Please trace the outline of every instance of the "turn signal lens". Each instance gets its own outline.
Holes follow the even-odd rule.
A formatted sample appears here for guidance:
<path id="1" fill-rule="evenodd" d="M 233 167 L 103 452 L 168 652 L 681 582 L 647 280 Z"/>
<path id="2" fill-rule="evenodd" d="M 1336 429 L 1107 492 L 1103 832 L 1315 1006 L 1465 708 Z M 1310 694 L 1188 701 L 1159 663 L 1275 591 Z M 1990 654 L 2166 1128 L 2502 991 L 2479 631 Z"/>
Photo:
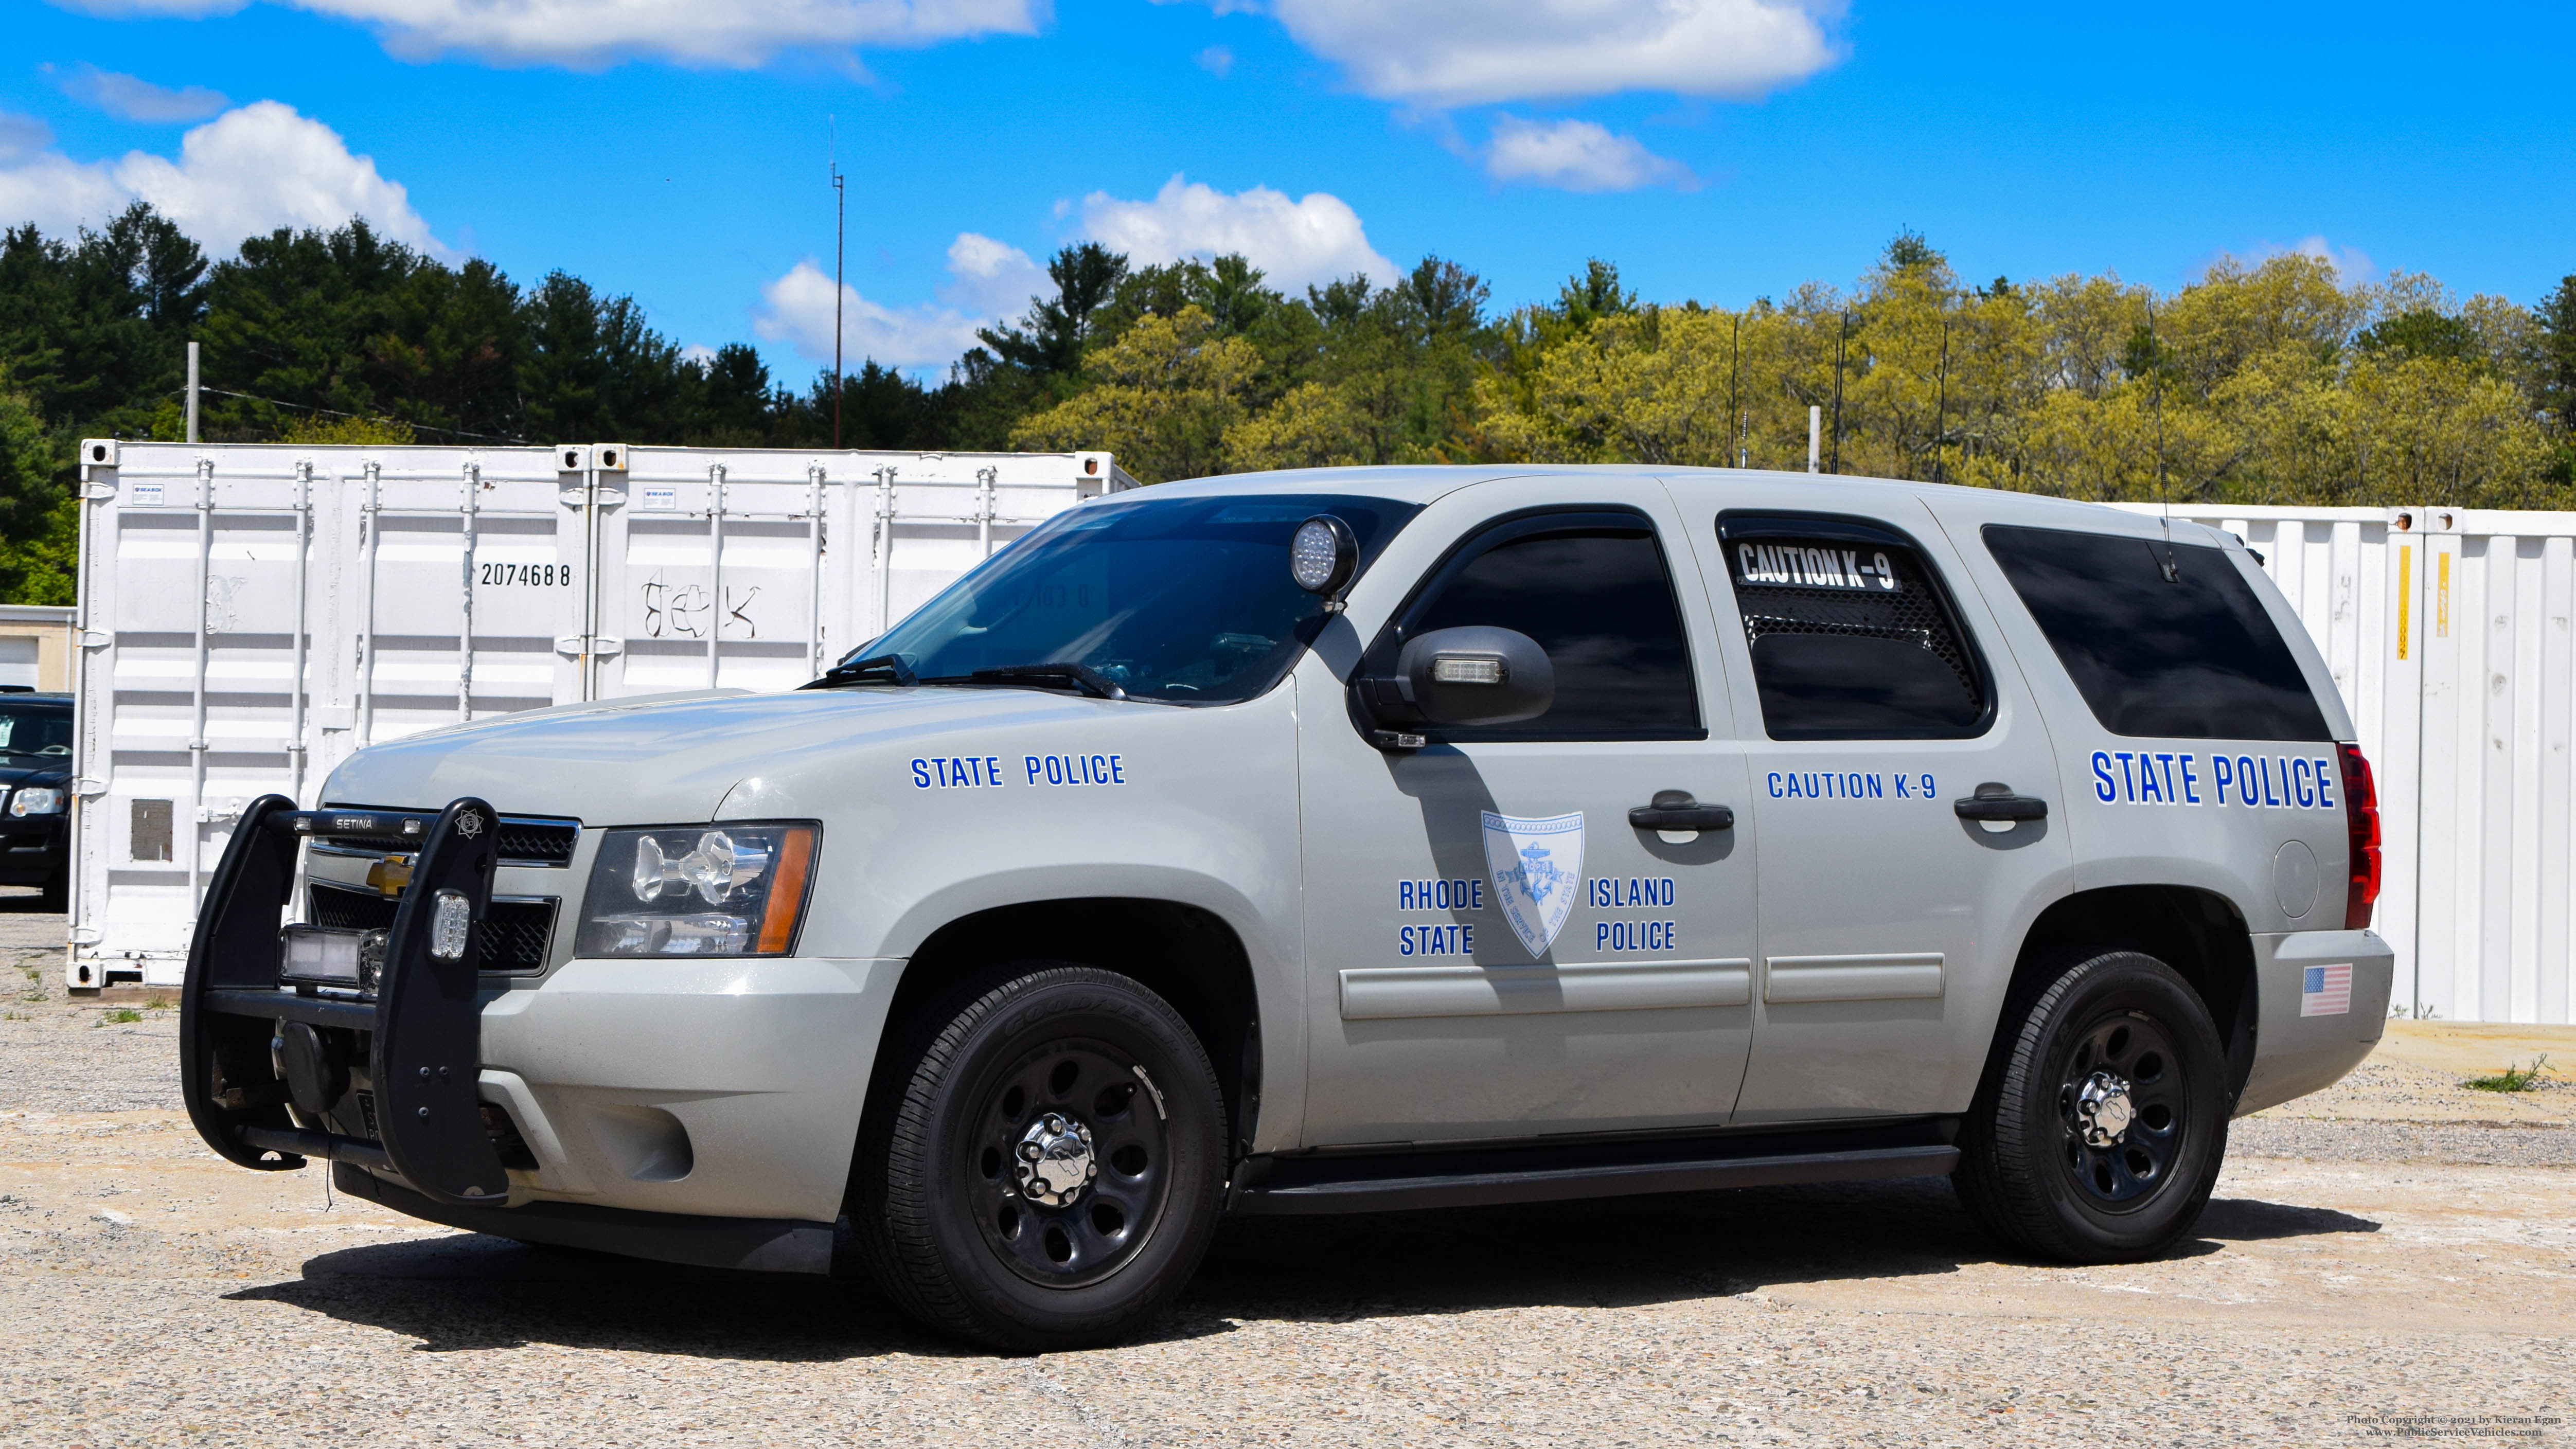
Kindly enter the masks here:
<path id="1" fill-rule="evenodd" d="M 2344 788 L 2343 795 L 2347 820 L 2349 878 L 2345 924 L 2347 930 L 2363 930 L 2370 925 L 2382 878 L 2381 826 L 2372 768 L 2355 744 L 2338 744 Z"/>

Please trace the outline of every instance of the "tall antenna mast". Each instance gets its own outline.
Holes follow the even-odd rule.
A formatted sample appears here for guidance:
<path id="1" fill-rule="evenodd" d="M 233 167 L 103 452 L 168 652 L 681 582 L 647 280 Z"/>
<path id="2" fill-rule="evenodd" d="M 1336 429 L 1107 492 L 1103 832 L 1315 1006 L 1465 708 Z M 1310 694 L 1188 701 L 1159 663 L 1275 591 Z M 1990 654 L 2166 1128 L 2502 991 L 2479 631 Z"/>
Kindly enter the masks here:
<path id="1" fill-rule="evenodd" d="M 836 196 L 835 306 L 833 385 L 833 446 L 836 451 L 842 447 L 843 356 L 842 349 L 846 199 L 845 177 L 837 169 L 836 121 L 827 114 L 827 125 L 830 183 Z"/>

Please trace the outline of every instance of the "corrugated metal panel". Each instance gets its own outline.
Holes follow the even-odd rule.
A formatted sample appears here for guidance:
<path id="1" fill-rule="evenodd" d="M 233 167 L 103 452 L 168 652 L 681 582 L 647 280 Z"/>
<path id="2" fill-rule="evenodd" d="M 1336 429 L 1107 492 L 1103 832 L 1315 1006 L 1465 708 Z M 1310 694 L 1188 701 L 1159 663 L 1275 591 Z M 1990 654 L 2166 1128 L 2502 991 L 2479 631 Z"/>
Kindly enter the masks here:
<path id="1" fill-rule="evenodd" d="M 1108 454 L 934 455 L 568 446 L 554 448 L 320 447 L 84 443 L 73 913 L 72 985 L 99 985 L 109 971 L 176 983 L 201 886 L 244 802 L 273 790 L 309 805 L 332 767 L 362 745 L 483 716 L 586 699 L 709 686 L 791 688 L 1044 518 L 1084 498 L 1132 485 Z"/>
<path id="2" fill-rule="evenodd" d="M 2570 735 L 2576 732 L 2576 513 L 2491 511 L 2422 507 L 2380 509 L 2176 508 L 2172 514 L 2239 534 L 2294 603 L 2331 667 L 2380 780 L 2386 853 L 2377 927 L 2397 948 L 2400 1003 L 2414 1013 L 2456 1021 L 2569 1022 L 2576 957 L 2568 903 L 2576 885 L 2576 774 L 2571 774 Z"/>

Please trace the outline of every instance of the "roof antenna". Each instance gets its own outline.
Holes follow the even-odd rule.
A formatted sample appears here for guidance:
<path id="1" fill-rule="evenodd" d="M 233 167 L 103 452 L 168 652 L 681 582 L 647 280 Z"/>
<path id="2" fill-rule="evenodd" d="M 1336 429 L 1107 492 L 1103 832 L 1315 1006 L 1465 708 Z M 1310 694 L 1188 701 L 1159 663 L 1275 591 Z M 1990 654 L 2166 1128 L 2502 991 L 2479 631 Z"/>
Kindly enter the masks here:
<path id="1" fill-rule="evenodd" d="M 2157 560 L 2164 580 L 2169 583 L 2178 583 L 2178 562 L 2172 539 L 2170 493 L 2167 479 L 2165 438 L 2161 412 L 2164 361 L 2160 342 L 2156 332 L 2152 297 L 2145 303 L 2150 346 L 2151 409 L 2156 435 L 2156 471 L 2158 499 L 2160 504 L 2164 546 Z"/>

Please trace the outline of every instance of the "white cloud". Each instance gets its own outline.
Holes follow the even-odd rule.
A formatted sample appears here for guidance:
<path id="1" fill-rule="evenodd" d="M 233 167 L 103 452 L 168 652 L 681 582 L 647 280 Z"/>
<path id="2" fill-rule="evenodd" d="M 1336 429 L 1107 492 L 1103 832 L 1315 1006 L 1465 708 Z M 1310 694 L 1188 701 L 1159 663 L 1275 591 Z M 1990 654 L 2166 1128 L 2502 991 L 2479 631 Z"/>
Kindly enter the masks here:
<path id="1" fill-rule="evenodd" d="M 1222 45 L 1214 45 L 1200 51 L 1195 58 L 1198 65 L 1213 75 L 1221 79 L 1228 75 L 1236 58 L 1230 49 Z"/>
<path id="2" fill-rule="evenodd" d="M 973 232 L 959 233 L 946 253 L 952 281 L 940 290 L 942 299 L 966 312 L 987 318 L 1015 316 L 1024 311 L 1034 297 L 1055 293 L 1054 281 L 1022 250 Z"/>
<path id="3" fill-rule="evenodd" d="M 223 94 L 195 84 L 175 91 L 124 73 L 109 72 L 85 63 L 62 82 L 62 89 L 73 98 L 124 120 L 152 123 L 171 123 L 201 120 L 223 111 L 230 103 Z"/>
<path id="4" fill-rule="evenodd" d="M 1033 34 L 1051 13 L 1049 0 L 631 0 L 282 0 L 296 8 L 364 23 L 396 54 L 417 59 L 458 51 L 496 61 L 596 68 L 639 56 L 693 65 L 749 67 L 792 49 L 911 46 L 989 34 Z M 238 10 L 243 0 L 68 0 L 74 7 L 111 15 L 200 15 Z"/>
<path id="5" fill-rule="evenodd" d="M 2334 269 L 2340 282 L 2347 286 L 2371 283 L 2380 276 L 2380 267 L 2359 247 L 2333 245 L 2321 234 L 2312 234 L 2292 244 L 2261 241 L 2241 251 L 2220 253 L 2250 267 L 2275 256 L 2296 254 L 2325 262 Z"/>
<path id="6" fill-rule="evenodd" d="M 1081 201 L 1082 232 L 1141 263 L 1240 253 L 1266 273 L 1269 284 L 1293 290 L 1361 273 L 1382 284 L 1397 278 L 1396 267 L 1369 245 L 1360 219 L 1346 202 L 1320 191 L 1296 200 L 1264 186 L 1229 196 L 1175 174 L 1150 201 L 1128 201 L 1095 191 Z"/>
<path id="7" fill-rule="evenodd" d="M 0 225 L 32 221 L 50 233 L 101 223 L 136 199 L 148 202 L 209 249 L 228 253 L 244 237 L 283 227 L 330 229 L 362 216 L 388 237 L 452 260 L 456 253 L 435 238 L 400 184 L 382 177 L 371 158 L 351 154 L 338 133 L 276 101 L 262 100 L 227 113 L 184 134 L 177 160 L 138 150 L 114 161 L 79 162 L 48 149 L 0 162 Z"/>
<path id="8" fill-rule="evenodd" d="M 1837 59 L 1823 23 L 1841 14 L 1841 0 L 1373 0 L 1270 0 L 1268 8 L 1301 46 L 1341 65 L 1354 85 L 1368 95 L 1436 107 L 1600 95 L 1637 90 L 1748 100 L 1807 78 Z"/>
<path id="9" fill-rule="evenodd" d="M 1686 165 L 1652 153 L 1634 137 L 1614 134 L 1601 125 L 1576 118 L 1542 123 L 1506 114 L 1497 118 L 1485 159 L 1488 173 L 1499 181 L 1523 181 L 1575 192 L 1627 191 L 1666 183 L 1687 190 L 1698 186 L 1698 179 Z"/>
<path id="10" fill-rule="evenodd" d="M 942 366 L 977 344 L 976 329 L 1024 311 L 1033 295 L 1052 294 L 1053 282 L 1024 252 L 986 236 L 960 232 L 947 251 L 951 280 L 939 290 L 943 303 L 895 307 L 869 300 L 845 284 L 839 289 L 841 335 L 845 372 L 869 358 L 888 368 L 915 369 Z M 762 288 L 762 306 L 754 313 L 754 331 L 764 339 L 788 343 L 809 359 L 826 363 L 833 357 L 835 288 L 832 278 L 809 258 Z"/>

